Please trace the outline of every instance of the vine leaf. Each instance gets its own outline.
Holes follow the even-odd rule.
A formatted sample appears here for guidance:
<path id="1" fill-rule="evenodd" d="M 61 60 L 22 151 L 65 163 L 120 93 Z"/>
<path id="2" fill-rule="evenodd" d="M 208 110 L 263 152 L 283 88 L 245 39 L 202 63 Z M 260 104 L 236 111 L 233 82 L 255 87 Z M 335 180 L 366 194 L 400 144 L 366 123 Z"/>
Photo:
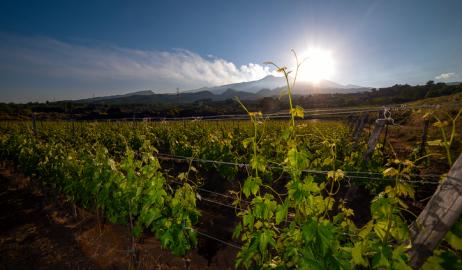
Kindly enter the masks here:
<path id="1" fill-rule="evenodd" d="M 362 253 L 363 255 L 362 243 L 358 242 L 359 243 L 355 243 L 354 245 L 351 249 L 352 258 L 352 262 L 356 265 L 360 265 L 366 267 L 368 266 L 368 262 L 363 258 Z"/>
<path id="2" fill-rule="evenodd" d="M 282 204 L 277 206 L 276 213 L 275 218 L 276 216 L 276 224 L 280 224 L 282 221 L 286 219 L 288 212 L 288 205 L 285 203 Z"/>
<path id="3" fill-rule="evenodd" d="M 298 106 L 294 107 L 296 108 L 291 109 L 291 114 L 295 117 L 303 118 L 304 116 L 304 111 L 302 107 Z"/>

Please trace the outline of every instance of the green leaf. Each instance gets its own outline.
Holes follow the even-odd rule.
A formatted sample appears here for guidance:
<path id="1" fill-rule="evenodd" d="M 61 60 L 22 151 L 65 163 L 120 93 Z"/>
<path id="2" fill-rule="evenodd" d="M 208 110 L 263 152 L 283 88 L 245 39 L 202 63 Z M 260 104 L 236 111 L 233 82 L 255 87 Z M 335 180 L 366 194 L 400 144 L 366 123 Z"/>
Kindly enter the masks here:
<path id="1" fill-rule="evenodd" d="M 150 226 L 153 221 L 158 218 L 162 216 L 161 211 L 159 208 L 151 208 L 153 209 L 149 209 L 145 215 L 141 216 L 141 220 L 142 219 L 145 226 Z"/>
<path id="2" fill-rule="evenodd" d="M 462 250 L 462 238 L 461 238 L 457 236 L 453 233 L 450 230 L 446 235 L 444 239 L 445 239 L 452 248 L 459 251 Z"/>
<path id="3" fill-rule="evenodd" d="M 276 211 L 276 216 L 275 214 L 276 220 L 276 224 L 280 224 L 282 221 L 286 219 L 288 212 L 288 207 L 286 203 L 285 203 L 277 206 Z"/>
<path id="4" fill-rule="evenodd" d="M 235 228 L 233 232 L 233 236 L 231 236 L 235 239 L 238 239 L 241 234 L 242 230 L 242 225 L 240 222 Z"/>
<path id="5" fill-rule="evenodd" d="M 438 121 L 434 123 L 433 126 L 435 127 L 442 128 L 448 126 L 448 121 Z"/>
<path id="6" fill-rule="evenodd" d="M 442 140 L 441 139 L 437 139 L 439 140 L 427 141 L 427 144 L 430 146 L 443 146 Z"/>
<path id="7" fill-rule="evenodd" d="M 135 237 L 139 237 L 141 235 L 142 231 L 142 230 L 141 226 L 137 225 L 135 227 L 134 225 L 132 232 Z"/>
<path id="8" fill-rule="evenodd" d="M 392 235 L 394 239 L 401 241 L 407 240 L 409 236 L 409 230 L 407 225 L 398 215 L 394 215 L 392 218 L 393 222 L 390 230 L 390 234 Z"/>
<path id="9" fill-rule="evenodd" d="M 383 221 L 379 221 L 375 223 L 373 229 L 374 231 L 381 240 L 383 240 L 384 239 L 387 232 L 388 224 L 389 223 L 385 220 Z"/>
<path id="10" fill-rule="evenodd" d="M 275 246 L 275 241 L 273 238 L 273 233 L 269 230 L 265 230 L 260 234 L 259 241 L 259 249 L 261 253 L 266 254 L 267 252 L 267 248 L 268 244 Z"/>
<path id="11" fill-rule="evenodd" d="M 292 127 L 289 128 L 284 130 L 283 129 L 281 136 L 283 140 L 288 140 L 290 136 L 292 131 Z"/>
<path id="12" fill-rule="evenodd" d="M 172 236 L 169 231 L 166 231 L 161 235 L 160 240 L 163 247 L 167 247 L 171 242 L 172 244 L 173 239 Z"/>
<path id="13" fill-rule="evenodd" d="M 255 170 L 262 171 L 260 172 L 265 172 L 266 170 L 266 162 L 264 157 L 259 155 L 255 156 L 253 156 L 250 162 L 251 168 Z"/>
<path id="14" fill-rule="evenodd" d="M 247 214 L 243 216 L 243 225 L 248 227 L 248 228 L 252 230 L 253 229 L 254 221 L 254 216 L 251 214 Z"/>
<path id="15" fill-rule="evenodd" d="M 297 106 L 291 110 L 291 114 L 295 117 L 303 118 L 304 116 L 304 111 L 302 107 L 298 106 Z"/>
<path id="16" fill-rule="evenodd" d="M 255 222 L 254 226 L 256 230 L 259 230 L 263 225 L 263 223 L 259 220 L 256 222 Z"/>
<path id="17" fill-rule="evenodd" d="M 368 266 L 368 261 L 364 259 L 365 258 L 361 255 L 364 253 L 362 249 L 362 244 L 359 242 L 358 242 L 354 244 L 354 245 L 351 249 L 352 260 L 353 264 L 358 265 L 360 265 L 366 267 Z"/>
<path id="18" fill-rule="evenodd" d="M 421 270 L 445 270 L 445 268 L 441 266 L 444 262 L 444 260 L 442 257 L 438 256 L 436 254 L 428 258 L 422 267 Z"/>
<path id="19" fill-rule="evenodd" d="M 249 144 L 253 143 L 253 137 L 249 137 L 251 138 L 247 138 L 242 141 L 243 146 L 246 150 L 248 148 Z"/>
<path id="20" fill-rule="evenodd" d="M 296 147 L 293 147 L 288 151 L 286 160 L 285 160 L 289 166 L 294 167 L 292 168 L 302 169 L 308 166 L 308 160 L 306 152 L 302 151 L 298 151 Z"/>
<path id="21" fill-rule="evenodd" d="M 261 183 L 261 179 L 258 177 L 248 177 L 244 183 L 242 191 L 247 198 L 252 194 L 252 195 L 256 195 L 258 193 Z"/>
<path id="22" fill-rule="evenodd" d="M 313 241 L 316 237 L 317 233 L 317 226 L 316 221 L 310 220 L 303 224 L 302 227 L 302 236 L 305 243 L 309 243 Z"/>
<path id="23" fill-rule="evenodd" d="M 383 171 L 383 175 L 386 176 L 392 177 L 398 175 L 399 171 L 392 167 L 391 167 L 389 168 L 388 168 Z"/>
<path id="24" fill-rule="evenodd" d="M 187 173 L 185 172 L 180 172 L 182 173 L 178 174 L 178 179 L 181 180 L 186 180 L 187 178 Z"/>
<path id="25" fill-rule="evenodd" d="M 438 249 L 433 252 L 434 255 L 428 258 L 428 259 L 425 263 L 422 268 L 422 270 L 433 270 L 454 269 L 458 269 L 458 270 L 462 269 L 462 260 L 460 257 L 460 255 L 450 250 L 442 250 Z"/>
<path id="26" fill-rule="evenodd" d="M 390 267 L 390 263 L 389 259 L 391 256 L 391 252 L 389 247 L 387 246 L 379 246 L 378 248 L 378 252 L 374 255 L 372 259 L 373 267 L 376 268 L 382 268 L 389 269 Z"/>
<path id="27" fill-rule="evenodd" d="M 398 195 L 403 196 L 407 196 L 413 199 L 414 197 L 415 192 L 413 187 L 410 185 L 406 183 L 398 182 L 395 186 L 395 188 L 397 192 Z"/>
<path id="28" fill-rule="evenodd" d="M 331 223 L 326 222 L 324 223 L 320 223 L 318 226 L 318 238 L 322 252 L 323 255 L 325 255 L 331 246 L 333 242 L 333 236 L 334 228 Z"/>
<path id="29" fill-rule="evenodd" d="M 411 267 L 407 265 L 408 256 L 407 255 L 407 250 L 405 246 L 396 246 L 392 252 L 393 265 L 393 269 L 402 270 L 412 270 L 412 268 Z"/>

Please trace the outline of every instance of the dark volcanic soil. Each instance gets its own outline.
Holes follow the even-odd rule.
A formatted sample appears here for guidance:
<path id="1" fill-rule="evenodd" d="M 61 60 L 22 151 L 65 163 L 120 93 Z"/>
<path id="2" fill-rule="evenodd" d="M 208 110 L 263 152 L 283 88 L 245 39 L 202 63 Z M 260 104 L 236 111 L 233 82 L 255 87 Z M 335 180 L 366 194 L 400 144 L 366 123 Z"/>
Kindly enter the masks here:
<path id="1" fill-rule="evenodd" d="M 90 258 L 86 257 L 76 241 L 72 230 L 61 224 L 56 223 L 50 215 L 50 206 L 45 204 L 44 196 L 13 184 L 10 180 L 1 174 L 0 182 L 0 269 L 100 269 Z"/>
<path id="2" fill-rule="evenodd" d="M 234 269 L 234 261 L 237 250 L 229 247 L 214 247 L 214 253 L 213 258 L 200 256 L 197 251 L 191 251 L 185 259 L 173 256 L 167 251 L 162 249 L 158 241 L 148 234 L 143 237 L 142 243 L 137 243 L 138 259 L 136 266 L 129 252 L 130 235 L 126 226 L 105 224 L 98 226 L 94 215 L 79 208 L 77 218 L 73 214 L 72 207 L 62 199 L 54 195 L 46 195 L 44 190 L 34 187 L 27 178 L 18 173 L 12 173 L 5 169 L 0 169 L 0 270 L 7 269 L 189 269 Z M 200 239 L 199 245 L 203 248 L 204 244 Z"/>

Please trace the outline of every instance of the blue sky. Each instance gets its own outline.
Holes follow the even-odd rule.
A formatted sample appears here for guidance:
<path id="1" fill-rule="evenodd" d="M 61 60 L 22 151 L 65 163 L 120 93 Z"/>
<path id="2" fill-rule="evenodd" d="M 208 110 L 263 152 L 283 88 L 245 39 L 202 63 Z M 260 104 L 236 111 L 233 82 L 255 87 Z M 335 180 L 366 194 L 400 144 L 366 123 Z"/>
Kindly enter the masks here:
<path id="1" fill-rule="evenodd" d="M 343 1 L 262 1 L 177 1 L 41 1 L 3 0 L 0 4 L 0 101 L 22 102 L 82 98 L 148 89 L 158 92 L 169 92 L 179 88 L 183 90 L 248 80 L 258 79 L 273 72 L 262 62 L 270 60 L 289 66 L 293 63 L 290 52 L 292 48 L 300 53 L 310 47 L 322 48 L 330 51 L 335 62 L 335 72 L 329 79 L 339 83 L 378 87 L 400 83 L 421 84 L 429 80 L 462 81 L 462 0 L 425 1 L 364 1 L 357 0 Z"/>

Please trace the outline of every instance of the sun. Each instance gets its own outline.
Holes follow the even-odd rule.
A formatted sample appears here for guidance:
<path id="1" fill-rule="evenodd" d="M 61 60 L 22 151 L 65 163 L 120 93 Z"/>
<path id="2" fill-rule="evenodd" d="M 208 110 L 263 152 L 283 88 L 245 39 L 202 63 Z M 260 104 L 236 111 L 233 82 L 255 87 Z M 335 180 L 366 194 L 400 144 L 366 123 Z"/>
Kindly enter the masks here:
<path id="1" fill-rule="evenodd" d="M 316 84 L 325 79 L 330 79 L 334 73 L 334 62 L 331 51 L 319 48 L 310 48 L 303 53 L 300 58 L 305 59 L 301 66 L 300 66 L 298 78 L 302 81 L 312 82 Z"/>

